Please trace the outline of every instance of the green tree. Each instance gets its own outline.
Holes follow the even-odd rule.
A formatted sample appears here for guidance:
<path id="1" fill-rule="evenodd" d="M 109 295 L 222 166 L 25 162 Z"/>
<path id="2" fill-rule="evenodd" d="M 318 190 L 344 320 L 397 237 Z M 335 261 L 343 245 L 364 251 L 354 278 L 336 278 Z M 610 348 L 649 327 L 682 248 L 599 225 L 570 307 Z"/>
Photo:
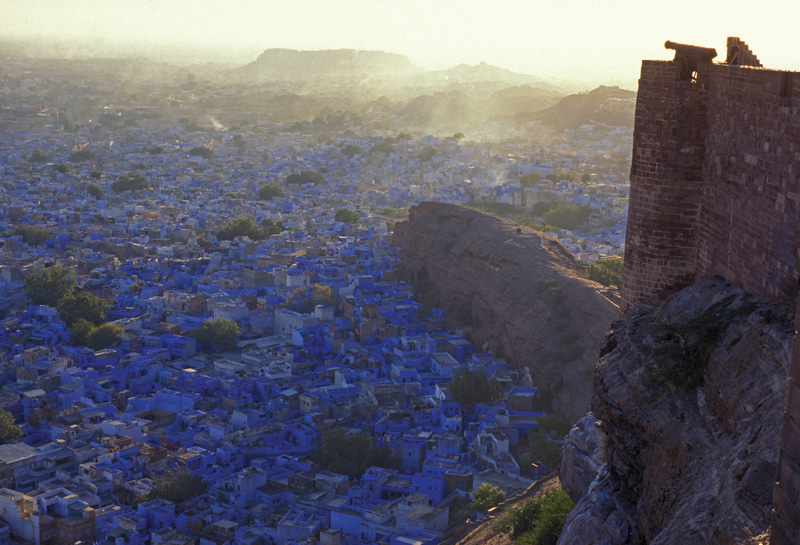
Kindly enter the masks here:
<path id="1" fill-rule="evenodd" d="M 39 149 L 34 149 L 31 153 L 29 160 L 30 163 L 41 162 L 45 162 L 47 159 L 46 155 L 43 151 Z"/>
<path id="2" fill-rule="evenodd" d="M 259 200 L 269 200 L 275 197 L 280 197 L 284 196 L 284 192 L 280 185 L 276 183 L 266 183 L 261 185 L 259 189 L 258 196 Z"/>
<path id="3" fill-rule="evenodd" d="M 112 190 L 118 193 L 126 191 L 135 191 L 148 189 L 151 185 L 149 181 L 140 173 L 133 173 L 126 175 L 120 175 L 117 180 L 112 183 Z"/>
<path id="4" fill-rule="evenodd" d="M 61 174 L 63 174 L 72 173 L 74 169 L 73 168 L 72 166 L 66 163 L 62 163 L 56 166 L 56 171 Z"/>
<path id="5" fill-rule="evenodd" d="M 547 212 L 543 216 L 545 223 L 556 226 L 563 229 L 573 229 L 588 221 L 591 214 L 591 208 L 572 204 L 558 203 Z"/>
<path id="6" fill-rule="evenodd" d="M 581 178 L 581 183 L 586 184 L 590 183 L 591 179 L 591 175 L 588 173 L 584 173 Z"/>
<path id="7" fill-rule="evenodd" d="M 197 497 L 207 492 L 209 483 L 200 476 L 191 474 L 189 470 L 185 468 L 168 468 L 159 476 L 154 479 L 154 487 L 146 494 L 136 499 L 140 502 L 161 498 L 176 503 L 180 503 Z"/>
<path id="8" fill-rule="evenodd" d="M 52 235 L 49 230 L 41 227 L 24 225 L 20 225 L 15 230 L 15 234 L 22 237 L 23 242 L 32 246 L 37 246 L 50 239 Z"/>
<path id="9" fill-rule="evenodd" d="M 52 307 L 56 307 L 59 301 L 64 297 L 71 294 L 75 288 L 76 281 L 71 269 L 59 266 L 44 268 L 38 268 L 26 275 L 23 281 L 24 286 L 34 305 L 47 305 Z"/>
<path id="10" fill-rule="evenodd" d="M 342 148 L 342 154 L 349 157 L 363 153 L 360 147 L 354 144 L 348 144 Z"/>
<path id="11" fill-rule="evenodd" d="M 346 208 L 339 208 L 336 212 L 334 218 L 336 222 L 349 223 L 357 223 L 360 221 L 360 217 L 358 213 L 354 211 L 350 210 Z"/>
<path id="12" fill-rule="evenodd" d="M 392 153 L 394 149 L 392 145 L 387 141 L 383 141 L 372 146 L 370 150 L 370 155 L 374 154 L 381 153 L 387 154 Z"/>
<path id="13" fill-rule="evenodd" d="M 211 148 L 204 146 L 195 146 L 189 151 L 189 155 L 203 157 L 201 158 L 208 159 L 213 156 L 213 152 Z"/>
<path id="14" fill-rule="evenodd" d="M 263 233 L 252 217 L 242 217 L 230 221 L 227 225 L 217 233 L 217 237 L 221 240 L 231 240 L 239 236 L 246 236 L 254 240 L 261 240 L 263 238 Z"/>
<path id="15" fill-rule="evenodd" d="M 491 403 L 498 399 L 502 393 L 500 385 L 497 381 L 488 377 L 483 369 L 476 370 L 464 369 L 453 373 L 449 387 L 450 392 L 454 401 L 468 407 L 472 406 L 478 403 Z"/>
<path id="16" fill-rule="evenodd" d="M 432 146 L 427 146 L 421 150 L 416 156 L 422 161 L 430 161 L 437 153 L 437 149 Z"/>
<path id="17" fill-rule="evenodd" d="M 23 434 L 20 428 L 14 424 L 14 419 L 12 414 L 6 410 L 0 409 L 0 443 L 4 443 L 10 440 L 21 438 Z"/>
<path id="18" fill-rule="evenodd" d="M 94 169 L 90 171 L 89 176 L 94 179 L 100 179 L 102 176 L 102 172 L 98 170 Z"/>
<path id="19" fill-rule="evenodd" d="M 294 290 L 287 298 L 283 305 L 298 312 L 305 313 L 312 312 L 317 305 L 332 305 L 335 301 L 331 287 L 314 283 L 310 286 L 302 286 Z"/>
<path id="20" fill-rule="evenodd" d="M 323 434 L 317 441 L 314 461 L 325 469 L 333 472 L 347 475 L 352 478 L 359 477 L 370 467 L 375 466 L 389 468 L 396 466 L 396 461 L 390 448 L 384 446 L 377 446 L 374 440 L 366 434 L 360 433 L 349 433 L 344 428 L 338 427 Z"/>
<path id="21" fill-rule="evenodd" d="M 529 432 L 529 436 L 530 456 L 532 461 L 550 468 L 557 468 L 560 454 L 560 445 L 549 439 L 545 431 L 537 429 Z"/>
<path id="22" fill-rule="evenodd" d="M 89 161 L 94 160 L 96 157 L 95 153 L 87 149 L 81 149 L 73 152 L 69 155 L 68 160 L 73 163 Z"/>
<path id="23" fill-rule="evenodd" d="M 86 187 L 87 193 L 92 197 L 96 199 L 100 199 L 103 195 L 101 188 L 95 183 L 89 183 Z"/>
<path id="24" fill-rule="evenodd" d="M 321 172 L 310 170 L 304 170 L 298 174 L 292 174 L 287 177 L 286 182 L 290 184 L 306 184 L 310 183 L 315 184 L 319 184 L 324 182 L 324 178 Z"/>
<path id="25" fill-rule="evenodd" d="M 593 262 L 588 266 L 587 271 L 588 278 L 598 282 L 606 286 L 613 285 L 621 290 L 622 278 L 622 273 L 624 264 L 622 258 L 615 257 L 602 259 Z"/>
<path id="26" fill-rule="evenodd" d="M 61 319 L 70 327 L 78 320 L 82 319 L 90 322 L 96 326 L 101 324 L 105 319 L 105 315 L 109 305 L 99 297 L 90 292 L 83 291 L 76 294 L 67 295 L 60 300 L 57 306 Z"/>
<path id="27" fill-rule="evenodd" d="M 203 351 L 210 352 L 228 351 L 234 349 L 236 345 L 236 339 L 240 333 L 238 326 L 235 321 L 223 318 L 218 318 L 205 321 L 202 325 L 188 332 L 187 335 L 197 340 L 198 343 Z"/>
<path id="28" fill-rule="evenodd" d="M 528 187 L 533 186 L 537 184 L 541 181 L 542 176 L 537 172 L 529 172 L 531 173 L 522 174 L 519 178 L 520 183 L 521 187 Z"/>
<path id="29" fill-rule="evenodd" d="M 508 516 L 503 521 L 502 528 L 503 532 L 511 532 L 513 541 L 529 545 L 555 545 L 562 530 L 567 517 L 575 504 L 563 489 L 551 489 L 543 494 L 528 500 L 521 505 L 512 509 Z"/>
<path id="30" fill-rule="evenodd" d="M 475 498 L 470 507 L 476 511 L 485 512 L 497 505 L 505 499 L 505 495 L 502 490 L 487 483 L 483 483 L 474 494 Z"/>
<path id="31" fill-rule="evenodd" d="M 85 346 L 87 343 L 87 337 L 89 333 L 95 326 L 92 322 L 84 319 L 77 319 L 69 330 L 70 338 L 70 343 L 74 346 Z"/>
<path id="32" fill-rule="evenodd" d="M 103 349 L 113 346 L 119 342 L 119 336 L 123 333 L 123 329 L 112 323 L 104 323 L 91 329 L 86 336 L 86 345 L 91 348 L 96 349 Z"/>
<path id="33" fill-rule="evenodd" d="M 262 222 L 261 229 L 262 235 L 266 237 L 276 234 L 278 234 L 284 231 L 284 227 L 282 222 L 276 222 L 269 218 L 265 218 Z"/>

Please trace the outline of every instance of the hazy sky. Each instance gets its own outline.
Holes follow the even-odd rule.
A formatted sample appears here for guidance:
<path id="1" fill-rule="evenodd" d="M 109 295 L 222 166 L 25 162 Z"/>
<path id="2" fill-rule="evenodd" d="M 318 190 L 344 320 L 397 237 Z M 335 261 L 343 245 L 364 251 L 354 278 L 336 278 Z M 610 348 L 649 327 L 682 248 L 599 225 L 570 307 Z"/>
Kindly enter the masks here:
<path id="1" fill-rule="evenodd" d="M 800 70 L 800 0 L 763 0 L 755 3 L 738 0 L 457 0 L 258 0 L 0 0 L 0 37 L 69 40 L 86 40 L 95 44 L 141 45 L 150 48 L 164 44 L 218 51 L 246 63 L 267 48 L 321 49 L 330 48 L 378 49 L 407 55 L 413 64 L 430 69 L 445 68 L 461 63 L 476 64 L 483 61 L 519 72 L 559 79 L 619 83 L 634 87 L 642 58 L 669 59 L 673 54 L 662 47 L 665 39 L 717 48 L 719 61 L 725 58 L 725 37 L 739 36 L 748 43 L 766 67 Z"/>

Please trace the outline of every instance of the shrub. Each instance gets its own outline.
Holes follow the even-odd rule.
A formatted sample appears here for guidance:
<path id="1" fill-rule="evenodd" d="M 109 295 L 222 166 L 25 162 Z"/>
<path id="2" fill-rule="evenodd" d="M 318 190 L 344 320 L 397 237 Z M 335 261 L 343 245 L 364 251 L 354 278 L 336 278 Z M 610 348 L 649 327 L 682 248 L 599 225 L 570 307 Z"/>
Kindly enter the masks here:
<path id="1" fill-rule="evenodd" d="M 123 333 L 123 329 L 111 323 L 104 323 L 90 330 L 86 336 L 86 345 L 91 348 L 100 349 L 111 347 L 119 342 L 119 336 Z"/>
<path id="2" fill-rule="evenodd" d="M 360 217 L 358 213 L 354 211 L 350 210 L 346 208 L 338 208 L 335 214 L 335 221 L 345 223 L 357 223 L 360 221 Z"/>
<path id="3" fill-rule="evenodd" d="M 149 189 L 150 184 L 146 178 L 140 173 L 134 173 L 127 175 L 120 175 L 117 180 L 112 183 L 112 190 L 118 193 L 126 191 L 135 191 Z"/>
<path id="4" fill-rule="evenodd" d="M 278 183 L 266 183 L 261 185 L 259 189 L 258 196 L 259 200 L 269 200 L 275 197 L 282 197 L 285 193 Z"/>
<path id="5" fill-rule="evenodd" d="M 69 155 L 68 160 L 73 163 L 80 162 L 90 161 L 95 159 L 96 157 L 95 153 L 89 150 L 85 149 L 81 149 L 73 152 Z"/>
<path id="6" fill-rule="evenodd" d="M 650 362 L 648 366 L 656 377 L 666 381 L 686 391 L 693 391 L 704 383 L 704 372 L 711 354 L 718 344 L 728 327 L 737 320 L 752 313 L 756 307 L 755 303 L 749 303 L 736 307 L 728 307 L 729 301 L 724 300 L 702 312 L 686 314 L 675 323 L 655 326 L 653 336 L 656 342 L 650 353 Z"/>
<path id="7" fill-rule="evenodd" d="M 305 184 L 309 183 L 318 184 L 325 182 L 322 173 L 311 170 L 304 170 L 298 174 L 292 174 L 287 177 L 286 182 L 290 184 Z"/>
<path id="8" fill-rule="evenodd" d="M 50 239 L 51 238 L 51 234 L 49 230 L 35 226 L 21 225 L 15 229 L 15 234 L 21 236 L 24 243 L 33 246 L 37 246 Z"/>
<path id="9" fill-rule="evenodd" d="M 560 489 L 548 491 L 541 495 L 527 501 L 512 510 L 503 522 L 503 531 L 511 533 L 513 541 L 527 545 L 555 545 L 562 530 L 567 517 L 574 506 L 574 503 L 566 492 Z"/>
<path id="10" fill-rule="evenodd" d="M 605 286 L 613 285 L 619 289 L 621 289 L 622 280 L 623 262 L 622 258 L 609 258 L 598 260 L 590 264 L 587 269 L 588 278 L 598 282 Z"/>
<path id="11" fill-rule="evenodd" d="M 205 321 L 202 325 L 190 331 L 187 335 L 197 340 L 204 351 L 211 352 L 215 352 L 231 350 L 236 346 L 236 339 L 240 332 L 238 326 L 234 321 L 223 318 L 217 318 Z"/>
<path id="12" fill-rule="evenodd" d="M 474 494 L 475 498 L 470 507 L 477 511 L 485 512 L 497 505 L 505 499 L 505 495 L 502 490 L 487 483 L 483 483 Z"/>
<path id="13" fill-rule="evenodd" d="M 451 394 L 454 401 L 466 406 L 471 406 L 477 403 L 491 403 L 498 399 L 502 393 L 500 384 L 495 380 L 490 378 L 482 369 L 475 370 L 464 369 L 453 373 L 449 388 Z"/>

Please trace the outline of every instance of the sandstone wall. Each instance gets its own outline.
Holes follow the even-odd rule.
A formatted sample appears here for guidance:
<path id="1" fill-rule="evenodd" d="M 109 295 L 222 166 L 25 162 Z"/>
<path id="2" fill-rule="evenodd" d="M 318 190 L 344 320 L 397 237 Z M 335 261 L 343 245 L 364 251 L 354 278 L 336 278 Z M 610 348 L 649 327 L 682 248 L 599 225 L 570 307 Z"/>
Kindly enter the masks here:
<path id="1" fill-rule="evenodd" d="M 698 218 L 702 193 L 701 182 L 703 166 L 707 93 L 702 85 L 678 81 L 679 66 L 671 62 L 643 61 L 637 104 L 631 174 L 631 189 L 623 277 L 623 313 L 635 303 L 642 301 L 660 301 L 694 281 L 698 238 Z"/>
<path id="2" fill-rule="evenodd" d="M 659 302 L 686 285 L 719 275 L 759 297 L 775 300 L 796 300 L 800 234 L 800 73 L 721 64 L 700 64 L 696 82 L 677 82 L 678 64 L 668 61 L 643 61 L 638 97 L 631 178 L 631 195 L 622 296 L 622 314 L 630 315 L 639 301 Z M 784 420 L 781 460 L 774 500 L 773 544 L 800 543 L 800 385 L 800 347 L 796 347 Z"/>

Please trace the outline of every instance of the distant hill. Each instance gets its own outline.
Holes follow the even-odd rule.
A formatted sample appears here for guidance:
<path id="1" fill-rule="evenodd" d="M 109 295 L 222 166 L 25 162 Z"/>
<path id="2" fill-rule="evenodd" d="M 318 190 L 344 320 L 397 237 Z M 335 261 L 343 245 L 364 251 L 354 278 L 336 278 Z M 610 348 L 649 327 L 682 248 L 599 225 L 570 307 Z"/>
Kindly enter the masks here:
<path id="1" fill-rule="evenodd" d="M 548 126 L 561 129 L 576 128 L 582 125 L 595 123 L 614 126 L 625 126 L 632 127 L 634 121 L 636 92 L 615 87 L 601 86 L 587 93 L 576 94 L 565 97 L 552 106 L 533 114 L 526 114 L 518 116 L 521 120 L 537 120 Z"/>
<path id="2" fill-rule="evenodd" d="M 335 78 L 361 78 L 375 76 L 398 76 L 404 74 L 412 74 L 420 71 L 405 56 L 381 51 L 365 51 L 349 49 L 302 51 L 287 49 L 267 49 L 256 60 L 239 69 L 238 74 L 246 77 L 263 80 Z"/>
<path id="3" fill-rule="evenodd" d="M 424 72 L 408 78 L 408 85 L 425 85 L 432 86 L 474 84 L 482 90 L 492 92 L 506 87 L 527 85 L 542 88 L 552 92 L 559 92 L 558 88 L 535 76 L 516 73 L 509 70 L 484 63 L 472 66 L 463 64 L 444 70 Z"/>

